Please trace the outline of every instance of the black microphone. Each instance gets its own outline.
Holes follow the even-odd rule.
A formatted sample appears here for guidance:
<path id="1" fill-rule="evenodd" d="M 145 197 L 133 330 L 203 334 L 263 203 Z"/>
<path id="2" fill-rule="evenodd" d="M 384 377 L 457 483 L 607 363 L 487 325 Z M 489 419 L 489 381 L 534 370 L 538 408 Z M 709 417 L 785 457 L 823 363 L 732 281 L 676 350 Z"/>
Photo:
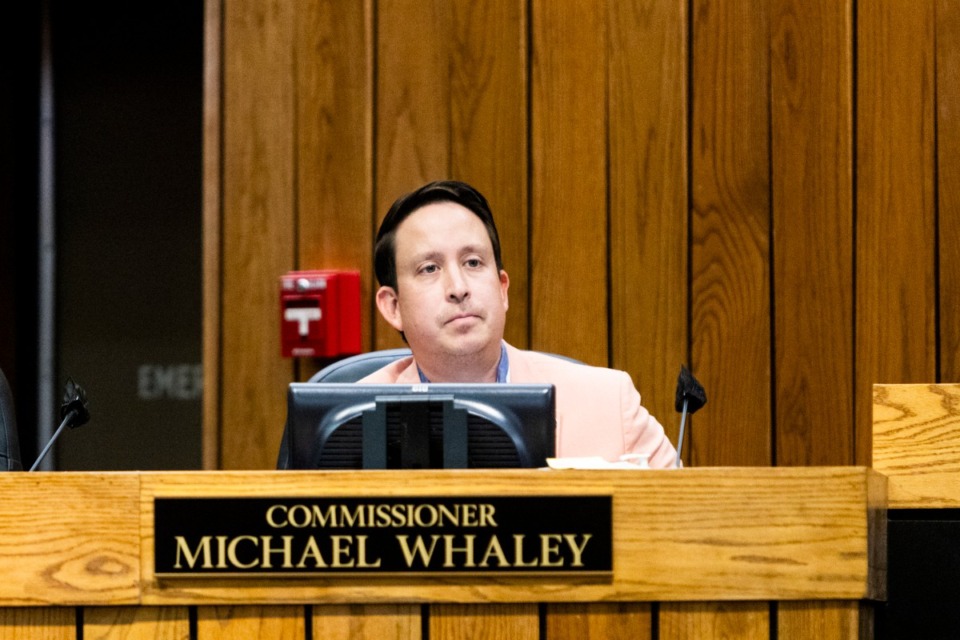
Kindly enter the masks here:
<path id="1" fill-rule="evenodd" d="M 675 466 L 680 467 L 682 444 L 683 444 L 685 420 L 688 413 L 692 415 L 705 404 L 707 400 L 704 388 L 688 370 L 685 365 L 681 365 L 681 369 L 678 379 L 675 400 L 675 410 L 682 413 Z"/>
<path id="2" fill-rule="evenodd" d="M 54 434 L 30 469 L 30 471 L 35 471 L 65 427 L 75 428 L 84 425 L 89 421 L 90 417 L 86 392 L 69 377 L 65 386 L 64 396 L 60 411 L 62 422 Z"/>

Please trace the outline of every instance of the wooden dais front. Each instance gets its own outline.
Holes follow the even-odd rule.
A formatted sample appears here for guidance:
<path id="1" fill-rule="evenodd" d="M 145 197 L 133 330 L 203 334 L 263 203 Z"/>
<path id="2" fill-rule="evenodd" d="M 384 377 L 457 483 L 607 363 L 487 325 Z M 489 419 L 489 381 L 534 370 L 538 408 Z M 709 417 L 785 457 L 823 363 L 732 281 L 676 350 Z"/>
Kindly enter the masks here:
<path id="1" fill-rule="evenodd" d="M 776 628 L 782 637 L 815 632 L 821 637 L 854 638 L 870 627 L 869 602 L 884 599 L 885 541 L 882 525 L 886 500 L 885 478 L 869 469 L 852 467 L 816 468 L 705 468 L 676 471 L 550 471 L 19 473 L 0 477 L 0 638 L 155 637 L 187 638 L 306 637 L 308 625 L 314 638 L 430 638 L 497 637 L 512 638 L 649 637 L 656 627 L 660 638 L 770 637 L 771 606 L 776 606 Z M 613 575 L 605 577 L 548 576 L 354 577 L 271 578 L 252 576 L 221 578 L 159 578 L 154 575 L 153 505 L 155 497 L 242 497 L 487 496 L 607 495 L 613 502 Z"/>

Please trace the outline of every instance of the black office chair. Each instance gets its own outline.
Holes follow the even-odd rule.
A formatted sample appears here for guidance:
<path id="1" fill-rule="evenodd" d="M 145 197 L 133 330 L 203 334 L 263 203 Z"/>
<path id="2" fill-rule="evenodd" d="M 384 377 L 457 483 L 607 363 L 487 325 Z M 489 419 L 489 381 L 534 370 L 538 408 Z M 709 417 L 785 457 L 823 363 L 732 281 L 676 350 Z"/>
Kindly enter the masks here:
<path id="1" fill-rule="evenodd" d="M 0 471 L 13 471 L 22 469 L 20 454 L 18 434 L 12 393 L 7 380 L 0 369 Z"/>
<path id="2" fill-rule="evenodd" d="M 399 359 L 411 355 L 411 351 L 408 347 L 370 352 L 348 357 L 328 365 L 313 375 L 308 381 L 312 383 L 328 382 L 332 383 L 339 382 L 355 382 Z"/>
<path id="3" fill-rule="evenodd" d="M 411 351 L 408 347 L 376 351 L 352 356 L 331 364 L 314 374 L 308 381 L 312 383 L 327 382 L 356 382 L 398 359 L 411 355 Z M 570 357 L 554 353 L 542 352 L 547 355 L 577 364 L 583 364 L 582 362 Z"/>

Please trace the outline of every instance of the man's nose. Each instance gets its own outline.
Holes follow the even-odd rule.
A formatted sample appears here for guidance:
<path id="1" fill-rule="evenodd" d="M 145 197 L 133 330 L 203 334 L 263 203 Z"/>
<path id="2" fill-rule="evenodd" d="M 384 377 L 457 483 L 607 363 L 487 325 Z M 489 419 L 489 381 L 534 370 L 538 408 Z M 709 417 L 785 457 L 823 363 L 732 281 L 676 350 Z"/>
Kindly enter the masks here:
<path id="1" fill-rule="evenodd" d="M 466 299 L 469 295 L 469 288 L 465 277 L 461 269 L 457 268 L 447 270 L 448 282 L 447 281 L 448 298 L 452 301 L 459 303 Z"/>

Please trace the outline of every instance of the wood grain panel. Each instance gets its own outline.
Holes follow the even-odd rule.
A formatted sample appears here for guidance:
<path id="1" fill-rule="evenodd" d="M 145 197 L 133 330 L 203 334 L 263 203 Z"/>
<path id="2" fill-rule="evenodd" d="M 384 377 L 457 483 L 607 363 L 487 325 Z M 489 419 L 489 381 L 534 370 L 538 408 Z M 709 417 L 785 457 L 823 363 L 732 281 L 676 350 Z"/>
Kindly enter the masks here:
<path id="1" fill-rule="evenodd" d="M 708 394 L 709 404 L 694 420 L 691 435 L 691 463 L 698 465 L 767 465 L 771 463 L 771 323 L 769 241 L 770 229 L 768 91 L 769 5 L 740 0 L 719 3 L 697 0 L 693 2 L 691 170 L 693 216 L 691 222 L 691 365 Z"/>
<path id="2" fill-rule="evenodd" d="M 532 3 L 532 143 L 531 291 L 532 347 L 541 350 L 563 353 L 594 365 L 608 365 L 608 303 L 607 282 L 608 258 L 606 176 L 606 2 L 599 0 L 559 3 L 540 0 Z"/>
<path id="3" fill-rule="evenodd" d="M 450 178 L 450 35 L 452 27 L 452 4 L 444 0 L 385 0 L 377 4 L 376 60 L 375 171 L 375 215 L 377 226 L 395 199 L 429 181 Z M 377 349 L 404 346 L 398 333 L 378 316 L 374 329 L 374 344 Z"/>
<path id="4" fill-rule="evenodd" d="M 486 2 L 456 0 L 452 5 L 454 42 L 451 51 L 451 123 L 451 177 L 466 181 L 478 189 L 488 200 L 498 227 L 504 266 L 510 277 L 508 321 L 505 332 L 506 341 L 525 349 L 529 343 L 528 218 L 527 167 L 527 3 L 520 0 L 497 0 Z"/>
<path id="5" fill-rule="evenodd" d="M 311 0 L 297 3 L 296 20 L 296 207 L 297 267 L 303 269 L 358 269 L 361 273 L 361 313 L 362 349 L 370 351 L 374 308 L 372 294 L 375 283 L 372 254 L 373 237 L 372 184 L 373 51 L 371 2 L 337 2 L 329 0 Z M 304 359 L 300 373 L 301 380 L 307 378 L 327 363 Z"/>
<path id="6" fill-rule="evenodd" d="M 886 498 L 884 478 L 868 469 L 850 467 L 786 468 L 692 469 L 639 472 L 570 471 L 557 474 L 540 471 L 268 472 L 142 474 L 141 531 L 142 603 L 154 605 L 232 602 L 241 597 L 302 604 L 429 602 L 552 602 L 817 599 L 883 598 L 884 540 L 876 530 Z M 154 574 L 153 500 L 154 496 L 360 496 L 613 495 L 614 575 L 611 581 L 555 576 L 536 580 L 499 578 L 411 579 L 278 579 L 238 587 L 227 580 L 157 580 Z"/>
<path id="7" fill-rule="evenodd" d="M 292 366 L 277 355 L 276 277 L 285 270 L 334 257 L 369 268 L 370 237 L 394 198 L 432 178 L 459 177 L 475 182 L 489 196 L 501 227 L 514 296 L 507 338 L 518 345 L 550 350 L 629 370 L 652 410 L 676 434 L 668 398 L 688 333 L 679 317 L 689 316 L 689 363 L 706 387 L 711 403 L 693 420 L 689 462 L 696 465 L 865 463 L 869 458 L 871 383 L 960 378 L 960 253 L 952 239 L 960 235 L 958 139 L 957 5 L 949 0 L 870 2 L 777 0 L 580 2 L 366 0 L 362 3 L 227 0 L 207 3 L 204 145 L 204 466 L 261 469 L 273 466 Z M 378 316 L 368 298 L 375 284 L 366 273 L 364 345 L 373 348 L 397 347 L 401 340 Z M 688 291 L 667 298 L 676 269 L 690 265 Z M 853 137 L 857 139 L 855 178 L 850 175 Z M 677 208 L 690 207 L 689 229 Z M 853 410 L 854 437 L 845 426 Z"/>
<path id="8" fill-rule="evenodd" d="M 203 468 L 209 470 L 219 468 L 220 403 L 222 391 L 220 387 L 221 296 L 222 256 L 220 252 L 222 211 L 222 157 L 221 153 L 222 131 L 222 2 L 210 1 L 204 3 L 204 75 L 203 118 L 203 203 L 202 207 L 203 249 L 203 367 L 202 460 Z"/>
<path id="9" fill-rule="evenodd" d="M 804 640 L 810 638 L 821 640 L 857 640 L 861 638 L 872 638 L 874 634 L 864 635 L 864 632 L 872 628 L 870 611 L 858 602 L 825 601 L 823 602 L 783 602 L 778 604 L 777 627 L 777 640 Z"/>
<path id="10" fill-rule="evenodd" d="M 79 636 L 76 621 L 76 609 L 64 607 L 28 608 L 15 608 L 0 608 L 0 640 L 74 640 Z"/>
<path id="11" fill-rule="evenodd" d="M 442 604 L 430 606 L 429 635 L 430 640 L 480 640 L 498 638 L 509 638 L 513 640 L 539 640 L 539 611 L 537 604 L 500 604 L 494 605 L 478 604 Z"/>
<path id="12" fill-rule="evenodd" d="M 253 640 L 263 638 L 269 638 L 277 640 L 302 640 L 305 636 L 305 612 L 303 606 L 222 606 L 218 607 L 197 607 L 197 636 L 199 640 Z"/>
<path id="13" fill-rule="evenodd" d="M 93 640 L 107 639 L 124 640 L 187 640 L 190 636 L 188 609 L 184 607 L 88 607 L 84 610 L 83 625 L 83 637 Z"/>
<path id="14" fill-rule="evenodd" d="M 853 491 L 869 504 L 867 518 L 862 520 L 842 505 L 844 499 L 834 502 L 840 495 L 815 497 L 819 489 L 781 485 L 788 477 L 799 481 L 804 471 L 818 475 L 823 469 L 776 469 L 785 473 L 778 481 L 772 475 L 758 481 L 763 487 L 733 489 L 734 477 L 749 471 L 743 467 L 721 481 L 724 471 L 704 469 L 703 481 L 711 475 L 716 483 L 705 489 L 703 508 L 682 517 L 669 486 L 694 469 L 667 475 L 659 482 L 657 490 L 664 499 L 653 499 L 629 513 L 627 523 L 650 523 L 619 530 L 626 537 L 619 543 L 630 548 L 639 544 L 648 556 L 639 572 L 644 576 L 638 580 L 659 584 L 651 593 L 661 600 L 716 599 L 681 597 L 680 590 L 717 589 L 725 579 L 744 601 L 804 597 L 799 594 L 791 596 L 781 592 L 771 598 L 758 592 L 778 573 L 792 578 L 779 585 L 789 588 L 811 586 L 801 575 L 813 571 L 818 588 L 827 588 L 833 581 L 845 582 L 850 570 L 862 561 L 869 565 L 871 575 L 886 563 L 884 540 L 877 539 L 866 545 L 854 544 L 845 550 L 834 545 L 853 531 L 847 525 L 864 526 L 864 540 L 877 533 L 873 530 L 886 512 L 880 513 L 885 499 L 884 482 L 874 474 Z M 767 503 L 771 508 L 756 523 L 755 536 L 740 528 L 754 529 L 752 505 Z M 816 560 L 817 553 L 802 553 L 796 543 L 810 552 L 809 542 L 822 548 L 827 554 Z M 724 506 L 716 518 L 707 517 L 706 502 Z M 821 522 L 800 525 L 810 508 Z M 869 591 L 882 590 L 882 585 L 872 578 Z M 680 585 L 682 575 L 692 577 L 695 584 Z M 693 521 L 700 518 L 704 527 L 698 532 L 694 531 Z M 660 548 L 658 541 L 673 541 Z M 835 490 L 845 483 L 831 483 Z M 798 526 L 791 535 L 787 531 Z"/>
<path id="15" fill-rule="evenodd" d="M 644 603 L 624 603 L 620 604 L 552 604 L 546 606 L 546 640 L 649 640 L 652 636 L 651 605 Z"/>
<path id="16" fill-rule="evenodd" d="M 313 637 L 328 640 L 418 640 L 422 637 L 421 628 L 421 607 L 417 605 L 386 605 L 326 605 L 313 607 Z"/>
<path id="17" fill-rule="evenodd" d="M 280 357 L 278 290 L 278 277 L 293 266 L 294 198 L 294 161 L 293 12 L 295 4 L 280 1 L 232 0 L 224 5 L 224 107 L 223 249 L 221 388 L 225 391 L 221 403 L 221 466 L 226 469 L 274 468 L 285 415 L 285 390 L 292 377 L 292 364 Z"/>
<path id="18" fill-rule="evenodd" d="M 936 380 L 935 292 L 934 137 L 934 4 L 932 0 L 893 0 L 886 2 L 861 2 L 858 7 L 857 143 L 856 350 L 856 461 L 870 460 L 871 388 L 873 383 L 928 382 Z"/>
<path id="19" fill-rule="evenodd" d="M 774 311 L 776 370 L 776 464 L 781 465 L 840 465 L 854 462 L 853 329 L 853 128 L 852 121 L 853 33 L 851 0 L 775 0 L 772 13 L 771 89 Z"/>
<path id="20" fill-rule="evenodd" d="M 140 583 L 138 517 L 139 477 L 135 474 L 117 473 L 96 475 L 94 479 L 85 474 L 64 472 L 50 473 L 37 472 L 32 474 L 0 474 L 0 572 L 0 601 L 5 605 L 39 605 L 47 603 L 94 604 L 98 603 L 131 604 L 138 602 Z"/>
<path id="21" fill-rule="evenodd" d="M 75 640 L 79 635 L 77 627 L 77 610 L 72 607 L 10 607 L 0 609 L 0 640 Z"/>
<path id="22" fill-rule="evenodd" d="M 960 4 L 953 0 L 939 0 L 936 6 L 936 53 L 937 179 L 939 234 L 938 238 L 939 264 L 939 315 L 940 363 L 939 380 L 947 382 L 960 381 L 960 310 L 960 245 L 957 241 L 960 236 Z"/>
<path id="23" fill-rule="evenodd" d="M 663 423 L 671 440 L 676 443 L 679 422 L 674 419 L 674 394 L 680 363 L 688 363 L 687 306 L 688 279 L 687 118 L 687 18 L 685 1 L 658 2 L 638 0 L 610 3 L 609 126 L 611 309 L 612 366 L 630 372 L 648 410 Z"/>
<path id="24" fill-rule="evenodd" d="M 746 602 L 742 603 L 668 603 L 661 605 L 659 612 L 660 633 L 659 640 L 668 640 L 694 638 L 701 640 L 766 640 L 770 637 L 769 618 L 769 604 L 762 602 Z"/>
<path id="25" fill-rule="evenodd" d="M 888 495 L 890 508 L 960 508 L 960 384 L 893 384 L 875 386 L 873 401 L 873 439 L 872 462 L 874 468 L 889 478 Z"/>

